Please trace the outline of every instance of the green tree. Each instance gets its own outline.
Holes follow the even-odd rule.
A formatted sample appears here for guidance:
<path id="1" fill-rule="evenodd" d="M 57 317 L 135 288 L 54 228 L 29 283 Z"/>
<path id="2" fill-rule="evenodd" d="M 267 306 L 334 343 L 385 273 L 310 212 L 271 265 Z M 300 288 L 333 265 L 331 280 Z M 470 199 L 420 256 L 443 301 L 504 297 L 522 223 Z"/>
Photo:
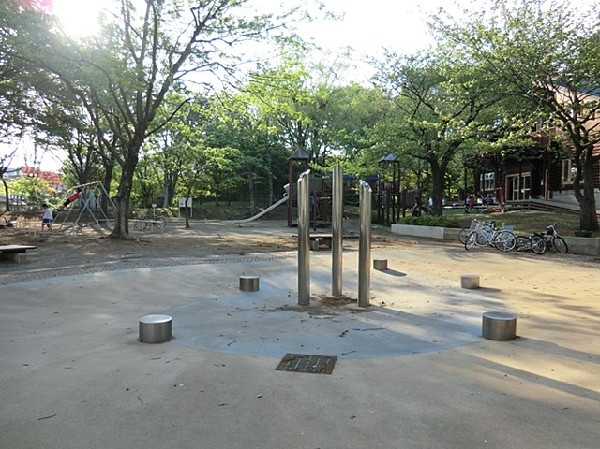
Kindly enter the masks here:
<path id="1" fill-rule="evenodd" d="M 49 183 L 36 176 L 28 177 L 25 176 L 20 178 L 8 181 L 8 189 L 12 194 L 24 197 L 29 209 L 34 210 L 40 209 L 42 203 L 55 194 L 55 191 Z"/>
<path id="2" fill-rule="evenodd" d="M 438 17 L 435 28 L 441 37 L 462 52 L 464 60 L 481 66 L 500 83 L 508 87 L 513 95 L 517 95 L 537 108 L 537 114 L 530 119 L 537 122 L 540 114 L 545 115 L 546 121 L 561 130 L 563 140 L 573 151 L 574 164 L 577 170 L 574 182 L 574 193 L 580 207 L 580 228 L 588 230 L 599 230 L 594 197 L 594 167 L 597 157 L 594 153 L 594 146 L 600 142 L 600 123 L 596 118 L 600 110 L 600 34 L 595 7 L 575 9 L 569 2 L 518 0 L 509 3 L 493 0 L 484 8 L 479 2 L 476 11 L 467 17 L 461 15 L 460 19 L 444 16 Z"/>
<path id="3" fill-rule="evenodd" d="M 235 66 L 229 48 L 245 40 L 262 38 L 286 20 L 288 14 L 277 16 L 256 14 L 249 8 L 247 0 L 222 0 L 194 1 L 191 6 L 177 0 L 152 0 L 141 3 L 133 0 L 119 0 L 119 7 L 107 14 L 106 27 L 102 36 L 79 45 L 47 30 L 32 34 L 31 29 L 25 29 L 22 35 L 20 57 L 37 65 L 60 79 L 68 89 L 78 96 L 91 117 L 100 140 L 99 148 L 120 165 L 120 180 L 116 195 L 118 211 L 111 238 L 128 238 L 128 218 L 133 180 L 144 141 L 165 124 L 156 117 L 168 93 L 184 78 L 191 73 L 230 72 Z M 166 113 L 167 121 L 181 105 L 175 105 L 170 115 Z"/>
<path id="4" fill-rule="evenodd" d="M 493 105 L 500 101 L 502 94 L 499 88 L 481 67 L 465 62 L 448 48 L 444 47 L 435 52 L 430 52 L 408 56 L 401 56 L 388 52 L 376 78 L 378 85 L 391 96 L 399 113 L 393 115 L 395 123 L 386 128 L 396 135 L 397 141 L 402 141 L 403 151 L 410 156 L 427 164 L 431 176 L 433 208 L 432 213 L 436 215 L 442 215 L 442 199 L 444 194 L 447 171 L 462 145 L 469 140 L 475 138 L 484 131 L 491 129 L 491 124 L 486 114 Z"/>

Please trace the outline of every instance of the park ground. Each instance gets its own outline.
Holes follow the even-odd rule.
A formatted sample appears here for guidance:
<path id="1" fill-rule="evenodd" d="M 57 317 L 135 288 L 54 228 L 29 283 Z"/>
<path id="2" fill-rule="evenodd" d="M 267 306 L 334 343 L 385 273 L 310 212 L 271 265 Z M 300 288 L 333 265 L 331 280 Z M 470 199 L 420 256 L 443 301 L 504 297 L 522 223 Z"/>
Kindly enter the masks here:
<path id="1" fill-rule="evenodd" d="M 458 243 L 401 238 L 375 226 L 372 241 L 372 258 L 388 259 L 388 272 L 371 272 L 371 312 L 392 311 L 407 325 L 397 336 L 398 354 L 381 357 L 341 358 L 331 376 L 276 372 L 277 357 L 223 353 L 183 344 L 183 328 L 172 342 L 148 346 L 137 341 L 136 317 L 142 312 L 189 311 L 190 304 L 217 306 L 238 293 L 237 274 L 258 271 L 266 285 L 256 298 L 282 287 L 285 293 L 277 299 L 294 303 L 297 230 L 280 221 L 258 221 L 240 226 L 232 222 L 195 221 L 188 230 L 180 219 L 169 222 L 164 232 L 134 232 L 129 241 L 114 241 L 89 226 L 70 234 L 61 230 L 25 235 L 14 229 L 0 229 L 0 243 L 30 244 L 38 247 L 29 264 L 0 264 L 0 403 L 0 446 L 14 449 L 104 447 L 160 448 L 315 448 L 498 449 L 507 447 L 597 449 L 600 421 L 600 381 L 598 377 L 600 326 L 598 258 L 577 255 L 504 253 L 489 249 L 466 250 Z M 490 306 L 518 312 L 518 339 L 507 342 L 483 341 L 475 330 L 467 343 L 442 345 L 442 336 L 428 333 L 434 322 L 472 318 Z M 321 326 L 347 319 L 352 320 L 345 331 L 331 337 L 333 341 L 346 341 L 366 312 L 298 316 L 306 325 Z M 344 273 L 346 296 L 355 296 L 357 239 L 351 237 L 344 242 Z M 326 275 L 330 262 L 329 250 L 311 253 L 311 268 Z M 459 290 L 460 274 L 479 274 L 481 290 Z M 399 351 L 419 340 L 435 347 L 425 352 Z M 247 323 L 243 323 L 230 348 L 242 343 Z M 273 312 L 252 301 L 246 308 L 259 308 L 260 319 Z M 318 277 L 313 287 L 315 293 L 327 290 L 327 282 Z M 210 336 L 199 330 L 198 346 L 206 343 Z M 272 285 L 285 272 L 286 287 Z M 227 320 L 241 311 L 232 309 L 223 314 Z M 280 335 L 265 332 L 264 343 Z M 348 222 L 349 233 L 357 224 Z"/>

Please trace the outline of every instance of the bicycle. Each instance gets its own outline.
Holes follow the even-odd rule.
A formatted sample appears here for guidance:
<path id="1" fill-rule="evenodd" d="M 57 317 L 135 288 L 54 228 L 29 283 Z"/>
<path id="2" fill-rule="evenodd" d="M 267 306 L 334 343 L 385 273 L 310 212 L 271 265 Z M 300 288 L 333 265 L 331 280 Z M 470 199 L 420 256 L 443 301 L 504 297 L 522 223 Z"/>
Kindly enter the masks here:
<path id="1" fill-rule="evenodd" d="M 460 230 L 458 235 L 459 241 L 463 244 L 465 244 L 468 237 L 478 225 L 480 222 L 476 219 L 472 219 L 471 224 L 469 227 L 465 227 Z"/>
<path id="2" fill-rule="evenodd" d="M 552 247 L 559 253 L 565 254 L 568 253 L 568 247 L 566 242 L 563 237 L 561 237 L 556 229 L 557 224 L 551 224 L 546 227 L 546 231 L 542 234 L 545 238 L 547 247 L 552 248 Z"/>
<path id="3" fill-rule="evenodd" d="M 162 233 L 166 226 L 167 222 L 164 217 L 156 213 L 156 208 L 154 205 L 152 208 L 152 215 L 150 216 L 148 212 L 141 216 L 140 219 L 136 220 L 134 226 L 137 231 L 144 231 L 149 226 L 153 227 L 151 228 L 157 227 Z"/>
<path id="4" fill-rule="evenodd" d="M 465 243 L 465 249 L 469 250 L 476 246 L 482 247 L 485 246 L 491 246 L 503 252 L 508 252 L 514 249 L 516 245 L 516 237 L 513 232 L 504 229 L 500 230 L 495 226 L 495 222 L 493 221 L 489 223 L 479 223 L 478 225 L 471 233 L 468 237 Z"/>
<path id="5" fill-rule="evenodd" d="M 546 239 L 538 233 L 534 233 L 529 236 L 517 236 L 516 247 L 515 246 L 516 251 L 528 251 L 530 250 L 536 254 L 544 254 L 547 248 Z"/>

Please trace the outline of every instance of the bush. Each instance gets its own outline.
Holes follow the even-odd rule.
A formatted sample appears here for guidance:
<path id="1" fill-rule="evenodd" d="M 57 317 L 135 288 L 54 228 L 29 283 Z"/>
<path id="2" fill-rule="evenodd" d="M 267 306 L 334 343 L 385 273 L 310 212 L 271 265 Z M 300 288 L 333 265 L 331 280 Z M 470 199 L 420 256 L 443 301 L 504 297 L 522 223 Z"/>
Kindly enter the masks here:
<path id="1" fill-rule="evenodd" d="M 424 215 L 419 217 L 409 216 L 400 218 L 398 221 L 399 224 L 408 224 L 428 226 L 432 226 L 452 228 L 457 228 L 461 227 L 458 221 L 455 217 L 441 216 Z"/>

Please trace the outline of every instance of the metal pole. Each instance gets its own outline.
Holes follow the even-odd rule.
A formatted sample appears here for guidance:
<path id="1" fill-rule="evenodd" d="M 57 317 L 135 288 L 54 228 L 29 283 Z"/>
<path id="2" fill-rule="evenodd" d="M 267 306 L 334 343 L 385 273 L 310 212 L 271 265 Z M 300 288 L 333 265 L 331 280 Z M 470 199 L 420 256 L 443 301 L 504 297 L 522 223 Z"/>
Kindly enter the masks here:
<path id="1" fill-rule="evenodd" d="M 370 244 L 371 222 L 371 195 L 372 191 L 369 185 L 365 181 L 361 181 L 360 186 L 360 219 L 359 242 L 359 261 L 358 274 L 359 278 L 358 287 L 358 307 L 369 307 L 370 273 Z"/>
<path id="2" fill-rule="evenodd" d="M 343 170 L 340 165 L 336 165 L 333 169 L 332 198 L 332 297 L 338 297 L 342 296 L 342 279 L 343 227 Z"/>
<path id="3" fill-rule="evenodd" d="M 310 243 L 309 239 L 310 223 L 310 216 L 309 209 L 310 205 L 309 196 L 309 177 L 310 169 L 301 174 L 297 182 L 298 227 L 298 305 L 305 306 L 309 306 L 310 284 Z"/>

